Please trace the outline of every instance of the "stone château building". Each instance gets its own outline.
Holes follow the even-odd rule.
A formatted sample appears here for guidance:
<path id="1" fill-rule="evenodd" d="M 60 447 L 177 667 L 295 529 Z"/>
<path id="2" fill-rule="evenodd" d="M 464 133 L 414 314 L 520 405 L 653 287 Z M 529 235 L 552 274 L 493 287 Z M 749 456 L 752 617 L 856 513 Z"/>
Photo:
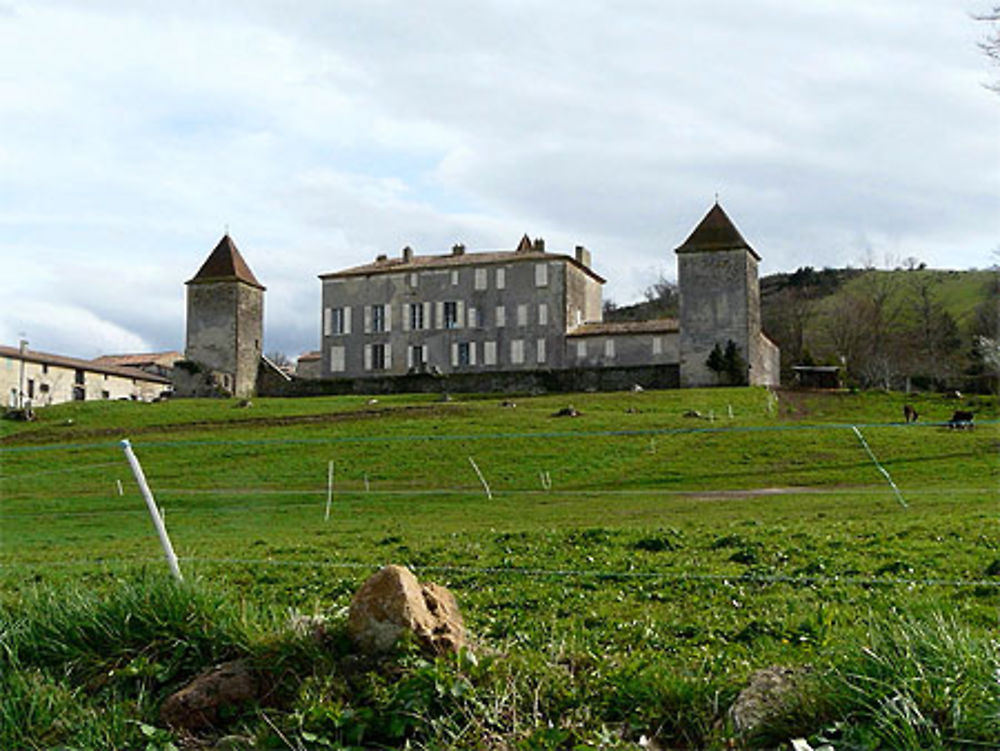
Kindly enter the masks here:
<path id="1" fill-rule="evenodd" d="M 680 320 L 662 319 L 630 323 L 602 322 L 602 286 L 605 280 L 591 268 L 591 252 L 578 245 L 573 255 L 546 252 L 544 242 L 524 237 L 515 250 L 470 253 L 457 244 L 448 255 L 417 256 L 408 246 L 396 259 L 381 255 L 372 263 L 321 275 L 322 293 L 321 377 L 357 379 L 419 372 L 448 373 L 675 366 L 682 386 L 713 385 L 721 381 L 705 364 L 714 347 L 734 343 L 747 370 L 739 380 L 753 384 L 777 384 L 779 349 L 761 332 L 757 256 L 717 202 L 676 252 L 679 266 Z"/>

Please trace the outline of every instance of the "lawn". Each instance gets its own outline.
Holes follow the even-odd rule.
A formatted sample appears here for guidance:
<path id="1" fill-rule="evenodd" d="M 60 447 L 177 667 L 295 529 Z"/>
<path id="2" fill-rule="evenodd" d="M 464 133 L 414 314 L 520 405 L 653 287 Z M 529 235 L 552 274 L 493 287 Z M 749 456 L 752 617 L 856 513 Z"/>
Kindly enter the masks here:
<path id="1" fill-rule="evenodd" d="M 52 704 L 89 719 L 71 727 L 57 724 L 10 685 L 0 710 L 18 721 L 0 745 L 74 746 L 181 742 L 157 724 L 157 703 L 197 670 L 188 657 L 113 690 L 34 656 L 23 624 L 50 618 L 44 603 L 76 603 L 75 618 L 150 591 L 189 615 L 214 608 L 226 634 L 186 655 L 269 654 L 290 610 L 325 615 L 339 628 L 352 593 L 382 563 L 400 563 L 454 591 L 483 660 L 429 662 L 411 654 L 342 684 L 333 678 L 350 656 L 337 644 L 294 671 L 298 679 L 280 706 L 235 716 L 229 729 L 251 748 L 288 741 L 306 747 L 382 746 L 523 748 L 633 747 L 643 735 L 666 747 L 720 747 L 835 735 L 842 747 L 954 747 L 956 739 L 983 744 L 1000 737 L 987 718 L 1000 706 L 1000 688 L 979 685 L 967 664 L 958 705 L 909 691 L 902 659 L 881 693 L 904 690 L 927 723 L 886 716 L 881 696 L 861 695 L 844 676 L 864 672 L 865 650 L 949 628 L 969 645 L 990 644 L 1000 600 L 996 399 L 976 398 L 960 403 L 934 395 L 770 393 L 760 388 L 514 397 L 515 408 L 494 397 L 394 396 L 255 401 L 250 409 L 229 401 L 83 404 L 49 408 L 32 424 L 3 423 L 0 445 L 0 586 L 12 672 L 24 684 L 40 680 L 55 697 Z M 753 671 L 774 664 L 811 667 L 828 701 L 796 707 L 754 739 L 736 737 L 725 710 Z M 188 585 L 173 591 L 150 519 L 117 442 L 129 437 L 162 509 Z M 92 657 L 93 664 L 118 670 L 157 650 L 141 645 Z M 976 411 L 977 429 L 957 432 L 941 425 L 958 406 Z M 113 719 L 103 723 L 87 714 L 101 701 L 111 702 Z M 906 399 L 922 413 L 916 425 L 900 424 Z M 996 657 L 994 647 L 973 649 L 976 669 Z M 863 447 L 852 427 L 856 425 L 898 494 Z M 552 416 L 571 403 L 580 417 Z M 943 672 L 957 667 L 935 655 Z M 202 644 L 189 634 L 174 641 Z"/>

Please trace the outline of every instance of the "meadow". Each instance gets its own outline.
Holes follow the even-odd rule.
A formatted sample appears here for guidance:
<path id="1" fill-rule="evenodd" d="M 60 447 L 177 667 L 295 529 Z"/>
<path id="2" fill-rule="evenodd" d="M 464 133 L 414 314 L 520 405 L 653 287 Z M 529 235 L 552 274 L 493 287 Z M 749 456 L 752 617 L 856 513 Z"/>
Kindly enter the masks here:
<path id="1" fill-rule="evenodd" d="M 937 395 L 769 392 L 760 388 L 531 396 L 513 398 L 410 396 L 256 400 L 250 409 L 231 401 L 71 404 L 40 411 L 37 423 L 0 423 L 0 657 L 0 748 L 170 748 L 192 743 L 160 725 L 158 703 L 213 660 L 247 655 L 274 672 L 278 700 L 244 710 L 202 742 L 233 748 L 638 748 L 777 748 L 794 736 L 840 748 L 1000 748 L 1000 659 L 995 636 L 1000 595 L 997 398 L 948 399 Z M 360 664 L 342 635 L 346 608 L 363 579 L 388 562 L 452 588 L 477 646 L 473 655 L 431 660 L 404 645 L 389 663 Z M 805 668 L 802 688 L 783 711 L 750 734 L 738 735 L 726 710 L 754 671 L 773 665 Z M 151 522 L 118 443 L 130 439 L 164 515 L 186 582 L 171 583 Z M 294 613 L 325 616 L 329 636 L 319 647 L 286 628 Z M 976 411 L 976 430 L 950 430 L 943 424 L 957 407 Z M 916 405 L 921 421 L 902 425 L 903 401 Z M 553 416 L 571 403 L 579 417 Z"/>

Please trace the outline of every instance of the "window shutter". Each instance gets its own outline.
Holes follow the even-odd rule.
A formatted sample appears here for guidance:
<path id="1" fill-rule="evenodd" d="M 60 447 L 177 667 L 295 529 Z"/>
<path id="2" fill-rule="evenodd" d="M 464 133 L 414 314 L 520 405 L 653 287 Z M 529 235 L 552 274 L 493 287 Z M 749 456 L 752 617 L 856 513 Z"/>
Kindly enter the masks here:
<path id="1" fill-rule="evenodd" d="M 451 345 L 451 363 L 454 368 L 458 365 L 458 343 L 454 341 Z"/>
<path id="2" fill-rule="evenodd" d="M 389 303 L 383 306 L 384 312 L 385 332 L 391 332 L 392 314 L 392 307 Z"/>
<path id="3" fill-rule="evenodd" d="M 546 362 L 546 339 L 538 339 L 536 343 L 536 359 L 539 364 Z"/>
<path id="4" fill-rule="evenodd" d="M 474 307 L 469 307 L 467 314 L 467 324 L 469 328 L 478 328 L 478 310 Z"/>
<path id="5" fill-rule="evenodd" d="M 371 333 L 372 329 L 372 311 L 371 306 L 365 304 L 364 309 L 364 333 Z"/>
<path id="6" fill-rule="evenodd" d="M 364 345 L 364 368 L 366 371 L 370 371 L 372 367 L 372 352 L 370 343 L 369 344 Z"/>
<path id="7" fill-rule="evenodd" d="M 469 342 L 469 359 L 470 365 L 477 365 L 476 356 L 476 342 Z"/>
<path id="8" fill-rule="evenodd" d="M 344 334 L 351 334 L 351 307 L 346 305 L 343 309 Z"/>
<path id="9" fill-rule="evenodd" d="M 465 305 L 463 301 L 459 300 L 456 304 L 456 317 L 455 328 L 462 328 L 464 319 L 465 311 Z"/>
<path id="10" fill-rule="evenodd" d="M 391 370 L 392 366 L 392 348 L 391 344 L 384 344 L 384 360 L 385 364 L 384 366 L 386 370 Z"/>
<path id="11" fill-rule="evenodd" d="M 540 303 L 538 307 L 538 324 L 541 326 L 546 326 L 548 323 L 548 308 L 546 303 Z"/>
<path id="12" fill-rule="evenodd" d="M 332 309 L 328 307 L 324 309 L 323 322 L 323 336 L 330 336 L 332 332 Z"/>
<path id="13" fill-rule="evenodd" d="M 433 329 L 432 310 L 432 303 L 428 302 L 423 302 L 423 328 L 428 329 Z"/>
<path id="14" fill-rule="evenodd" d="M 401 324 L 403 332 L 409 331 L 411 327 L 412 306 L 404 303 L 401 307 L 401 313 L 402 319 Z"/>
<path id="15" fill-rule="evenodd" d="M 408 370 L 414 367 L 413 347 L 409 346 L 407 349 L 407 368 Z"/>
<path id="16" fill-rule="evenodd" d="M 438 301 L 436 304 L 436 310 L 434 328 L 444 328 L 444 305 L 443 301 Z"/>

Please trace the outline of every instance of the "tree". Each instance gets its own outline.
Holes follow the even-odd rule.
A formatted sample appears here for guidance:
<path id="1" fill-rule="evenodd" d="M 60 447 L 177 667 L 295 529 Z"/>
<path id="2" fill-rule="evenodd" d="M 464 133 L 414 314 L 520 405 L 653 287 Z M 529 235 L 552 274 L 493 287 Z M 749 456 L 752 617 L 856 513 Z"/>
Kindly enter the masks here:
<path id="1" fill-rule="evenodd" d="M 715 373 L 718 381 L 731 385 L 745 385 L 747 381 L 747 364 L 740 352 L 738 345 L 732 339 L 729 339 L 724 350 L 717 341 L 706 361 L 706 366 Z"/>
<path id="2" fill-rule="evenodd" d="M 1000 26 L 997 25 L 1000 20 L 1000 5 L 995 5 L 992 10 L 981 15 L 973 16 L 976 20 L 991 24 L 991 30 L 987 37 L 979 45 L 988 58 L 992 61 L 995 66 L 1000 66 Z M 1000 93 L 1000 80 L 988 85 L 988 88 Z"/>
<path id="3" fill-rule="evenodd" d="M 647 305 L 647 310 L 651 317 L 677 317 L 679 310 L 679 291 L 676 283 L 664 277 L 661 273 L 657 280 L 643 292 Z"/>

